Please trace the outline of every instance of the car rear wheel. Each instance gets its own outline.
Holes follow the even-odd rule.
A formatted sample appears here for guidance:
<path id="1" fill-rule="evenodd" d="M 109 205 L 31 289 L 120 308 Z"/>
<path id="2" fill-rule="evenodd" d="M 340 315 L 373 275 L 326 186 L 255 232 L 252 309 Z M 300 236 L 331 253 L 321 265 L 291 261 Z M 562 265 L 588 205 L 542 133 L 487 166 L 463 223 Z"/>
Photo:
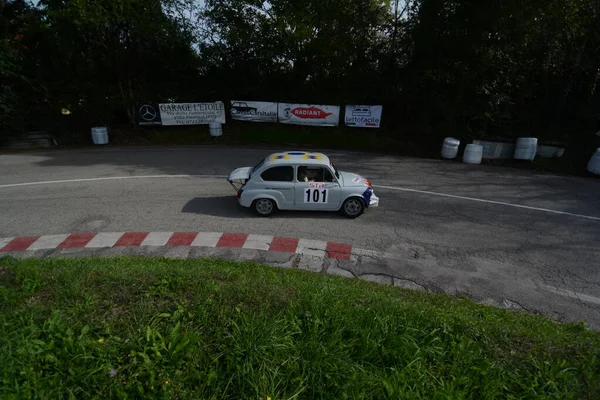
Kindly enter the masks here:
<path id="1" fill-rule="evenodd" d="M 355 218 L 363 214 L 365 209 L 365 203 L 361 198 L 353 197 L 348 199 L 344 202 L 341 210 L 343 215 L 349 218 Z"/>
<path id="2" fill-rule="evenodd" d="M 253 207 L 256 213 L 260 216 L 267 217 L 273 214 L 276 209 L 276 205 L 274 201 L 270 199 L 258 199 L 253 202 Z"/>

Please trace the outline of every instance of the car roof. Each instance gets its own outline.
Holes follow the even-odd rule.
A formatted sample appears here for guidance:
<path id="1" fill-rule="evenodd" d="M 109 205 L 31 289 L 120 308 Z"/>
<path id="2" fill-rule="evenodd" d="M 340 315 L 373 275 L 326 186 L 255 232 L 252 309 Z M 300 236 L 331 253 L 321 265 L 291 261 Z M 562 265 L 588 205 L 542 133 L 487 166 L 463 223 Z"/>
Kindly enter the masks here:
<path id="1" fill-rule="evenodd" d="M 317 152 L 295 151 L 289 151 L 285 152 L 273 153 L 265 158 L 265 165 L 276 165 L 280 164 L 282 165 L 293 164 L 316 165 L 323 165 L 328 166 L 330 162 L 329 158 L 322 153 Z"/>

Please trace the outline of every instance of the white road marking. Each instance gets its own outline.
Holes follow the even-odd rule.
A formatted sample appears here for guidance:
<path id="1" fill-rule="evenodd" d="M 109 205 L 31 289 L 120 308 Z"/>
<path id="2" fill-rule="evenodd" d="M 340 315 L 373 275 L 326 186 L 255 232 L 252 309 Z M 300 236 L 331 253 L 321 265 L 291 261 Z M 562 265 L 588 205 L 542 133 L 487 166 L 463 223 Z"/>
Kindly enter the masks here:
<path id="1" fill-rule="evenodd" d="M 544 290 L 567 297 L 577 299 L 581 301 L 587 302 L 595 304 L 600 305 L 600 298 L 584 294 L 579 293 L 569 290 L 560 288 L 556 288 L 551 286 L 545 285 L 540 285 Z"/>
<path id="2" fill-rule="evenodd" d="M 102 233 L 98 233 L 91 241 L 86 244 L 85 248 L 97 248 L 112 247 L 124 234 L 124 232 L 104 232 Z"/>
<path id="3" fill-rule="evenodd" d="M 543 208 L 485 199 L 436 192 L 406 188 L 381 185 L 376 185 L 375 189 L 379 188 L 384 189 L 408 192 L 424 194 L 457 199 L 512 207 L 561 215 L 565 215 L 597 221 L 600 221 L 600 217 L 567 212 Z M 62 180 L 29 182 L 0 185 L 0 189 L 14 187 L 42 185 L 70 183 L 134 179 L 157 179 L 180 178 L 224 179 L 228 177 L 224 175 L 200 175 L 183 174 L 179 175 L 151 175 L 129 176 L 105 177 Z"/>
<path id="4" fill-rule="evenodd" d="M 209 232 L 200 232 L 191 244 L 191 246 L 200 247 L 216 247 L 217 244 L 223 233 Z"/>
<path id="5" fill-rule="evenodd" d="M 54 249 L 64 241 L 69 235 L 67 234 L 62 234 L 60 235 L 51 235 L 43 236 L 39 237 L 36 241 L 29 246 L 27 250 Z"/>
<path id="6" fill-rule="evenodd" d="M 492 204 L 512 207 L 543 212 L 561 215 L 565 215 L 597 221 L 600 221 L 600 217 L 586 215 L 567 212 L 543 208 L 523 205 L 505 202 L 483 199 L 464 196 L 454 195 L 436 192 L 413 189 L 396 187 L 378 185 L 373 187 L 376 189 L 380 188 L 384 189 L 401 191 L 432 195 L 457 199 Z"/>
<path id="7" fill-rule="evenodd" d="M 327 242 L 315 240 L 300 239 L 295 253 L 310 256 L 321 257 L 325 257 Z"/>
<path id="8" fill-rule="evenodd" d="M 245 249 L 268 250 L 273 239 L 273 236 L 261 235 L 249 234 L 242 248 Z"/>
<path id="9" fill-rule="evenodd" d="M 0 249 L 4 248 L 4 247 L 14 239 L 14 237 L 9 237 L 7 238 L 0 238 Z"/>
<path id="10" fill-rule="evenodd" d="M 194 178 L 217 179 L 224 179 L 228 177 L 224 175 L 191 175 L 183 174 L 181 175 L 152 175 L 130 176 L 104 177 L 94 178 L 71 179 L 67 180 L 42 181 L 0 185 L 0 188 L 5 188 L 25 186 L 70 183 L 114 180 L 137 179 L 153 179 L 176 178 Z"/>
<path id="11" fill-rule="evenodd" d="M 141 246 L 163 246 L 166 244 L 173 234 L 173 232 L 150 232 L 141 244 Z"/>

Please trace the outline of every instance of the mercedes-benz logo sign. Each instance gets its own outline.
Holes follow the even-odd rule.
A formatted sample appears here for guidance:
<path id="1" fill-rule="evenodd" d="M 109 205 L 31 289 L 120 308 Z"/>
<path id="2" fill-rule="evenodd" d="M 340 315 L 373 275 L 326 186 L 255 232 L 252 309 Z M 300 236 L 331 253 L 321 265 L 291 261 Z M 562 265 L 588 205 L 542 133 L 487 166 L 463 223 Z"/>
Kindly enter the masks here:
<path id="1" fill-rule="evenodd" d="M 152 106 L 148 105 L 142 105 L 139 110 L 141 118 L 147 121 L 152 121 L 154 120 L 156 116 L 156 112 L 154 108 Z"/>

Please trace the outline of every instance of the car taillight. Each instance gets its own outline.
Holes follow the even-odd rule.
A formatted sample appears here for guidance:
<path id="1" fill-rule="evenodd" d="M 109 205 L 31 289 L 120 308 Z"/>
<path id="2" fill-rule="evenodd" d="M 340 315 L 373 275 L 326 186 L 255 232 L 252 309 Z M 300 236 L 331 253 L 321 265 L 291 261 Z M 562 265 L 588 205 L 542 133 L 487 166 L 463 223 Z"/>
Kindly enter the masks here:
<path id="1" fill-rule="evenodd" d="M 238 199 L 242 197 L 241 196 L 243 191 L 241 188 L 239 191 L 238 189 L 237 196 Z"/>

